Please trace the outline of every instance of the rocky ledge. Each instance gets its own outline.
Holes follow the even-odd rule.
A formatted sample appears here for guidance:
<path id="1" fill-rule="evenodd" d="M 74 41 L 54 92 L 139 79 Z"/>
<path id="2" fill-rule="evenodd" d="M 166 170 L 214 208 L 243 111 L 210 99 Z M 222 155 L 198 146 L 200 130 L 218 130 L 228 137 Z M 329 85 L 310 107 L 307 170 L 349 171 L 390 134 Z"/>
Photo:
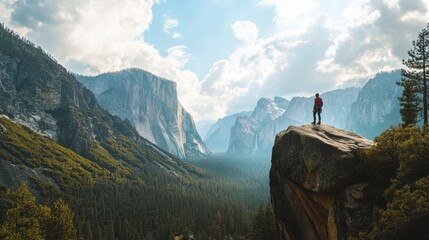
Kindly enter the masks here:
<path id="1" fill-rule="evenodd" d="M 372 146 L 373 142 L 356 134 L 335 128 L 328 125 L 308 125 L 300 127 L 291 126 L 286 130 L 277 134 L 272 154 L 272 164 L 270 172 L 270 178 L 271 200 L 277 220 L 277 224 L 284 239 L 347 239 L 356 235 L 363 230 L 372 210 L 372 203 L 364 191 L 369 184 L 359 179 L 356 168 L 359 163 L 358 150 L 366 149 Z"/>

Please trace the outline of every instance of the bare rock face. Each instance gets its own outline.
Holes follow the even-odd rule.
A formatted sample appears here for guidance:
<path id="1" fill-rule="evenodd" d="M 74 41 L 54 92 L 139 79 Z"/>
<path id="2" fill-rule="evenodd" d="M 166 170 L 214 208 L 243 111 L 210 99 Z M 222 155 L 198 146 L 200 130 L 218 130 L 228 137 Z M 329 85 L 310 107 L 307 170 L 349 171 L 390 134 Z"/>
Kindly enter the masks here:
<path id="1" fill-rule="evenodd" d="M 360 181 L 355 169 L 360 160 L 354 150 L 366 149 L 372 146 L 373 142 L 353 133 L 334 128 L 328 125 L 307 125 L 300 127 L 293 126 L 277 134 L 272 154 L 272 164 L 270 176 L 271 199 L 279 228 L 284 239 L 345 239 L 357 235 L 365 226 L 365 222 L 369 220 L 372 205 L 365 193 L 368 183 Z"/>
<path id="2" fill-rule="evenodd" d="M 140 69 L 128 69 L 113 73 L 106 73 L 93 77 L 77 76 L 77 79 L 93 92 L 101 106 L 110 113 L 117 116 L 123 120 L 128 119 L 140 135 L 170 153 L 182 158 L 203 158 L 209 155 L 209 151 L 198 133 L 191 115 L 183 107 L 178 100 L 175 82 L 159 77 Z"/>
<path id="3" fill-rule="evenodd" d="M 354 132 L 359 132 L 361 135 L 371 139 L 378 135 L 390 126 L 395 126 L 402 122 L 399 110 L 400 106 L 398 97 L 402 95 L 403 88 L 397 85 L 396 81 L 401 78 L 400 70 L 395 70 L 397 71 L 378 73 L 367 82 L 357 97 L 356 101 L 351 106 L 351 110 L 347 117 L 347 124 L 346 128 Z"/>

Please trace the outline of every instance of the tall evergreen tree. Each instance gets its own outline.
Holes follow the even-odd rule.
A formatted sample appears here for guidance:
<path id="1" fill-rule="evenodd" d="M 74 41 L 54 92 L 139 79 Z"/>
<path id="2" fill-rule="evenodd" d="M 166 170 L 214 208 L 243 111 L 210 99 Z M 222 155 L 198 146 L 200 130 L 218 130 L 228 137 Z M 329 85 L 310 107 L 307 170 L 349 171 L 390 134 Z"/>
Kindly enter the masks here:
<path id="1" fill-rule="evenodd" d="M 0 237 L 3 239 L 18 240 L 22 239 L 31 240 L 42 240 L 43 236 L 39 220 L 41 213 L 40 207 L 36 205 L 36 198 L 33 196 L 25 182 L 23 182 L 14 194 L 12 194 L 14 202 L 13 208 L 9 209 L 6 214 L 5 220 L 0 229 Z"/>
<path id="2" fill-rule="evenodd" d="M 416 124 L 418 120 L 418 115 L 421 110 L 421 105 L 420 107 L 421 99 L 418 97 L 416 87 L 413 81 L 408 81 L 404 80 L 400 83 L 398 83 L 404 87 L 401 98 L 399 97 L 401 109 L 400 108 L 400 113 L 402 117 L 403 125 L 406 126 L 412 124 Z"/>
<path id="3" fill-rule="evenodd" d="M 48 222 L 46 232 L 46 239 L 59 240 L 63 240 L 76 239 L 76 232 L 75 228 L 73 224 L 73 219 L 74 215 L 68 204 L 61 199 L 56 200 L 51 207 L 51 216 Z"/>
<path id="4" fill-rule="evenodd" d="M 266 215 L 263 206 L 260 204 L 254 216 L 252 229 L 251 236 L 253 240 L 261 240 L 266 239 L 269 232 L 269 223 L 267 223 Z"/>
<path id="5" fill-rule="evenodd" d="M 429 58 L 429 23 L 419 34 L 417 40 L 413 41 L 413 49 L 409 50 L 408 53 L 409 59 L 403 60 L 403 64 L 408 68 L 401 70 L 402 81 L 411 81 L 416 87 L 417 92 L 421 95 L 421 99 L 423 104 L 423 115 L 424 125 L 428 125 L 428 90 Z"/>
<path id="6" fill-rule="evenodd" d="M 276 219 L 274 213 L 271 203 L 268 203 L 265 210 L 266 219 L 268 227 L 268 235 L 267 239 L 271 239 L 275 240 L 280 238 L 276 223 Z"/>
<path id="7" fill-rule="evenodd" d="M 6 197 L 10 198 L 13 202 L 13 204 L 6 212 L 5 220 L 0 227 L 0 239 L 13 240 L 38 240 L 44 239 L 48 240 L 52 239 L 59 240 L 68 240 L 77 239 L 76 232 L 73 222 L 73 217 L 74 215 L 69 206 L 61 199 L 57 200 L 52 206 L 52 209 L 47 206 L 38 204 L 36 202 L 36 198 L 31 192 L 27 184 L 23 182 L 18 189 L 14 192 L 8 190 Z"/>

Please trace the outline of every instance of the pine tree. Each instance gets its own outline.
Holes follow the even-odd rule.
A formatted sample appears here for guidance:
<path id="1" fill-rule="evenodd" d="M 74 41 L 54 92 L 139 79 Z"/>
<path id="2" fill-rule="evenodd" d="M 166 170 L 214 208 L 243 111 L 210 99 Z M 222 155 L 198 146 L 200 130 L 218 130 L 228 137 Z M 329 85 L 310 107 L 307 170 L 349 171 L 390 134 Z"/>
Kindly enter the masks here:
<path id="1" fill-rule="evenodd" d="M 418 36 L 418 39 L 412 42 L 413 48 L 407 52 L 409 57 L 407 60 L 403 60 L 403 64 L 408 68 L 401 71 L 402 81 L 411 81 L 416 87 L 417 92 L 421 95 L 421 99 L 423 104 L 423 115 L 424 125 L 428 125 L 428 90 L 429 58 L 429 23 L 426 28 L 421 31 Z"/>
<path id="2" fill-rule="evenodd" d="M 24 181 L 13 195 L 12 194 L 15 203 L 13 208 L 7 210 L 5 220 L 0 229 L 0 237 L 7 240 L 10 239 L 18 240 L 22 239 L 29 240 L 42 240 L 43 237 L 39 220 L 41 213 L 40 208 L 36 204 L 36 198 L 33 196 L 25 182 Z"/>
<path id="3" fill-rule="evenodd" d="M 269 203 L 268 203 L 265 210 L 266 219 L 268 227 L 268 234 L 267 239 L 272 239 L 274 240 L 279 239 L 279 233 L 277 229 L 276 221 L 274 213 L 274 211 L 271 204 Z"/>
<path id="4" fill-rule="evenodd" d="M 399 97 L 401 109 L 400 108 L 400 113 L 402 117 L 403 125 L 407 126 L 411 124 L 416 124 L 418 120 L 418 115 L 421 110 L 420 104 L 422 100 L 418 97 L 416 87 L 413 81 L 411 81 L 403 80 L 402 82 L 398 83 L 398 84 L 402 85 L 404 89 L 403 90 L 402 95 L 403 96 Z"/>
<path id="5" fill-rule="evenodd" d="M 61 199 L 56 200 L 51 207 L 51 216 L 48 222 L 46 232 L 46 239 L 51 240 L 49 239 L 56 240 L 61 240 L 76 239 L 76 230 L 73 224 L 73 219 L 74 215 L 68 204 Z"/>
<path id="6" fill-rule="evenodd" d="M 259 205 L 253 220 L 252 233 L 251 232 L 252 239 L 257 240 L 262 240 L 267 238 L 267 235 L 269 231 L 269 223 L 267 223 L 266 215 L 264 209 L 262 205 Z"/>

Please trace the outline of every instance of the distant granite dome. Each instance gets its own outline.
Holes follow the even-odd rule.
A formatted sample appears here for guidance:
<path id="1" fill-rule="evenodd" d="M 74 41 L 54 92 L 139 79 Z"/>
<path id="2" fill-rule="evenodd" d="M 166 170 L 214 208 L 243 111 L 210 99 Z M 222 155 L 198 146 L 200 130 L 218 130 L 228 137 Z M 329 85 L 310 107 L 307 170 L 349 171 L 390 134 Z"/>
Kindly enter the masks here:
<path id="1" fill-rule="evenodd" d="M 146 71 L 139 69 L 128 69 L 117 72 L 103 74 L 93 77 L 77 76 L 78 80 L 94 93 L 101 106 L 112 114 L 124 119 L 128 119 L 138 132 L 142 136 L 167 151 L 182 158 L 199 158 L 207 156 L 209 152 L 197 131 L 193 120 L 191 116 L 183 107 L 177 99 L 176 83 L 166 79 L 158 77 Z"/>
<path id="2" fill-rule="evenodd" d="M 254 154 L 258 150 L 257 145 L 258 147 L 258 142 L 257 135 L 259 131 L 261 126 L 259 122 L 251 117 L 243 116 L 238 116 L 235 123 L 231 130 L 230 140 L 229 142 L 228 153 L 233 155 L 250 154 Z"/>
<path id="3" fill-rule="evenodd" d="M 366 181 L 359 179 L 356 168 L 361 160 L 354 151 L 371 148 L 373 142 L 356 134 L 325 125 L 316 126 L 312 125 L 307 125 L 301 127 L 291 126 L 286 130 L 277 134 L 272 153 L 272 164 L 270 172 L 270 182 L 271 200 L 277 221 L 277 224 L 284 239 L 316 240 L 329 239 L 348 239 L 358 237 L 359 232 L 365 230 L 371 217 L 371 212 L 374 206 L 374 201 L 365 191 L 368 185 Z"/>
<path id="4" fill-rule="evenodd" d="M 276 102 L 271 100 L 267 98 L 262 98 L 260 99 L 259 99 L 255 108 L 251 116 L 254 119 L 260 122 L 264 122 L 271 121 L 277 118 L 282 115 L 285 111 L 286 110 L 278 106 Z"/>
<path id="5" fill-rule="evenodd" d="M 284 114 L 286 110 L 280 106 L 286 107 L 288 103 L 288 100 L 277 97 L 277 102 L 267 98 L 262 98 L 258 100 L 257 105 L 250 116 L 244 117 L 238 117 L 234 125 L 231 129 L 231 131 L 227 153 L 231 155 L 239 155 L 260 154 L 264 155 L 270 151 L 272 147 L 272 139 L 275 134 L 275 120 Z"/>
<path id="6" fill-rule="evenodd" d="M 231 129 L 234 125 L 237 117 L 242 116 L 250 116 L 253 112 L 243 112 L 239 113 L 236 113 L 217 120 L 215 124 L 211 125 L 211 126 L 206 135 L 204 142 L 209 149 L 213 152 L 218 153 L 224 153 L 228 150 L 231 131 Z"/>

